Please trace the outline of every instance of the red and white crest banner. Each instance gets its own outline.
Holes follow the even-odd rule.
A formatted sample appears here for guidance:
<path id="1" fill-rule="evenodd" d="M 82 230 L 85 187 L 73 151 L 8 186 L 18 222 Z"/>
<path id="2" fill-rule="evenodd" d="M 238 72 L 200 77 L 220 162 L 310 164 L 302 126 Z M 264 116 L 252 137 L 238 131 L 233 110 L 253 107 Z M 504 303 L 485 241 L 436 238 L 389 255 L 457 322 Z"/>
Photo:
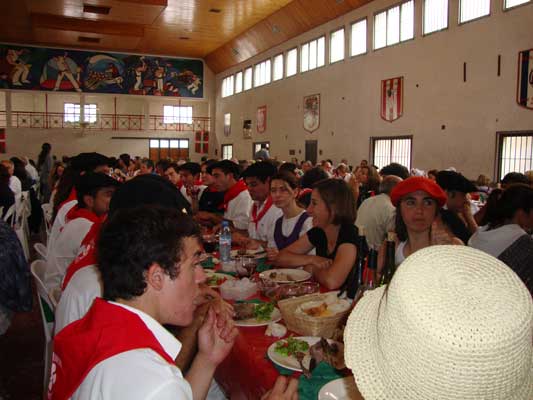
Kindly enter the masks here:
<path id="1" fill-rule="evenodd" d="M 267 108 L 266 104 L 265 106 L 258 107 L 257 112 L 256 120 L 256 124 L 257 132 L 260 133 L 264 133 L 266 129 Z"/>
<path id="2" fill-rule="evenodd" d="M 387 79 L 381 81 L 381 118 L 389 122 L 392 122 L 401 117 L 403 113 L 403 77 L 397 77 L 395 78 Z"/>

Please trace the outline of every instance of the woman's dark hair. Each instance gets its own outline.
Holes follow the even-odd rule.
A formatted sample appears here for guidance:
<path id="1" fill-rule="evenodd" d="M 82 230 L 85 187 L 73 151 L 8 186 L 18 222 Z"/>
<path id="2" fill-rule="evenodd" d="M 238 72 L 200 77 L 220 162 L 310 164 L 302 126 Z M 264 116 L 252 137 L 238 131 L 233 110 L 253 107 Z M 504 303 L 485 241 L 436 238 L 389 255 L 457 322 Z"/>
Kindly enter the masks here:
<path id="1" fill-rule="evenodd" d="M 72 167 L 68 166 L 64 171 L 58 183 L 56 193 L 54 197 L 53 210 L 53 216 L 52 221 L 55 220 L 59 207 L 69 196 L 79 176 L 80 172 Z"/>
<path id="2" fill-rule="evenodd" d="M 156 262 L 173 280 L 178 276 L 180 259 L 183 248 L 183 239 L 189 237 L 200 239 L 200 232 L 198 226 L 191 217 L 183 215 L 178 210 L 151 205 L 127 209 L 123 209 L 118 211 L 108 219 L 102 228 L 97 245 L 97 251 L 98 267 L 101 273 L 104 288 L 103 297 L 107 300 L 123 299 L 128 300 L 142 295 L 146 289 L 145 272 Z"/>
<path id="3" fill-rule="evenodd" d="M 13 157 L 9 160 L 11 160 L 14 166 L 14 171 L 13 175 L 17 177 L 22 182 L 26 181 L 28 179 L 28 175 L 25 166 L 24 162 L 20 159 L 16 157 Z"/>
<path id="4" fill-rule="evenodd" d="M 479 222 L 479 226 L 483 226 L 489 224 L 489 222 L 495 220 L 497 217 L 498 209 L 499 205 L 499 201 L 503 193 L 503 189 L 496 188 L 491 191 L 487 198 L 485 206 L 485 210 L 482 218 Z"/>
<path id="5" fill-rule="evenodd" d="M 407 228 L 405 224 L 401 215 L 401 206 L 402 202 L 401 199 L 396 208 L 395 223 L 395 232 L 397 236 L 398 240 L 402 242 L 407 240 L 408 238 L 408 233 Z M 440 213 L 440 209 L 436 203 L 436 212 L 435 217 L 439 215 Z"/>
<path id="6" fill-rule="evenodd" d="M 368 180 L 366 184 L 364 185 L 367 191 L 373 191 L 377 193 L 379 189 L 380 180 L 380 176 L 378 173 L 377 169 L 372 166 L 363 166 L 360 168 L 369 170 L 368 171 Z"/>
<path id="7" fill-rule="evenodd" d="M 526 213 L 529 213 L 533 208 L 533 188 L 524 184 L 514 184 L 505 189 L 499 200 L 495 211 L 488 222 L 489 229 L 497 228 L 504 225 L 513 218 L 518 210 L 522 210 Z"/>
<path id="8" fill-rule="evenodd" d="M 289 185 L 290 188 L 294 190 L 298 188 L 298 180 L 296 176 L 292 173 L 288 171 L 280 171 L 280 172 L 273 176 L 271 180 L 271 182 L 275 180 L 281 180 L 285 182 Z"/>
<path id="9" fill-rule="evenodd" d="M 344 180 L 336 179 L 326 179 L 316 183 L 313 188 L 317 191 L 324 202 L 330 214 L 335 215 L 331 223 L 335 225 L 348 224 L 354 224 L 356 217 L 355 199 L 352 191 L 348 185 Z"/>
<path id="10" fill-rule="evenodd" d="M 7 167 L 4 165 L 0 163 L 0 185 L 4 185 L 8 186 L 9 185 L 10 177 L 9 171 Z"/>
<path id="11" fill-rule="evenodd" d="M 41 152 L 39 153 L 38 158 L 38 162 L 37 164 L 39 169 L 43 163 L 44 163 L 46 158 L 49 154 L 51 150 L 51 145 L 48 143 L 43 143 Z"/>
<path id="12" fill-rule="evenodd" d="M 312 188 L 315 183 L 323 180 L 328 178 L 328 174 L 320 167 L 314 167 L 306 172 L 302 177 L 300 181 L 301 188 Z"/>

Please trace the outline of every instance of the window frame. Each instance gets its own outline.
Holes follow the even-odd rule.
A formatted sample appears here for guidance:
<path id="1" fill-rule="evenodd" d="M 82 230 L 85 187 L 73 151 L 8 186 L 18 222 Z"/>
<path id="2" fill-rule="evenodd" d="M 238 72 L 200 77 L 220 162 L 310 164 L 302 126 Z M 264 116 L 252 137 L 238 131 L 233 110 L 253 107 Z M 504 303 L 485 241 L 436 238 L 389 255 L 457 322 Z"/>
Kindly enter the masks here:
<path id="1" fill-rule="evenodd" d="M 531 137 L 533 143 L 533 130 L 526 130 L 522 131 L 500 131 L 496 132 L 495 158 L 494 167 L 494 181 L 498 183 L 501 179 L 502 165 L 503 167 L 502 157 L 502 153 L 503 149 L 504 139 L 510 137 L 521 137 L 519 136 Z M 533 167 L 533 161 L 532 162 L 532 169 Z M 533 154 L 531 159 L 533 160 Z"/>
<path id="2" fill-rule="evenodd" d="M 221 96 L 223 98 L 230 97 L 235 94 L 235 81 L 234 74 L 231 74 L 222 79 Z M 232 82 L 231 88 L 232 86 L 231 93 L 229 94 L 225 94 L 224 92 L 226 84 L 224 83 L 228 80 L 230 80 L 230 77 Z"/>
<path id="3" fill-rule="evenodd" d="M 233 158 L 233 143 L 224 143 L 226 144 L 221 144 L 221 159 L 224 160 L 231 160 L 229 159 Z M 226 147 L 230 147 L 231 149 L 231 157 L 229 158 L 224 158 L 224 150 Z"/>
<path id="4" fill-rule="evenodd" d="M 272 82 L 272 60 L 269 58 L 266 59 L 257 63 L 253 65 L 253 88 L 256 88 L 268 85 Z M 265 83 L 256 84 L 256 70 L 261 64 L 265 64 L 265 70 L 267 67 L 266 68 L 267 63 L 270 63 L 269 70 L 270 68 L 270 74 L 266 75 L 264 75 L 268 77 L 268 81 L 264 82 Z"/>
<path id="5" fill-rule="evenodd" d="M 271 83 L 279 81 L 284 79 L 285 77 L 285 56 L 284 52 L 282 52 L 277 54 L 272 57 L 271 68 Z M 281 77 L 277 79 L 275 79 L 275 61 L 280 55 L 282 58 Z"/>
<path id="6" fill-rule="evenodd" d="M 189 138 L 166 137 L 150 137 L 148 140 L 148 152 L 150 156 L 150 149 L 158 149 L 158 155 L 157 159 L 160 160 L 161 158 L 161 149 L 167 149 L 170 154 L 170 149 L 177 147 L 171 147 L 171 141 L 178 141 L 178 150 L 187 149 L 188 156 L 190 156 L 191 148 L 191 142 Z M 151 140 L 158 140 L 158 147 L 151 147 Z M 168 147 L 161 147 L 161 140 L 168 141 Z M 185 141 L 187 142 L 187 147 L 181 147 L 181 143 Z"/>
<path id="7" fill-rule="evenodd" d="M 285 78 L 289 78 L 295 76 L 297 76 L 299 72 L 299 60 L 300 56 L 299 51 L 299 47 L 297 46 L 290 49 L 285 52 L 285 59 L 284 74 Z M 288 75 L 287 71 L 288 61 L 287 63 L 288 55 L 291 51 L 296 51 L 295 70 L 294 74 Z"/>
<path id="8" fill-rule="evenodd" d="M 446 27 L 427 33 L 425 33 L 425 7 L 427 0 L 423 0 L 422 9 L 422 37 L 425 37 L 436 33 L 445 31 L 449 29 L 450 23 L 450 13 L 451 9 L 450 0 L 447 0 L 447 23 Z"/>
<path id="9" fill-rule="evenodd" d="M 242 93 L 244 88 L 244 74 L 242 70 L 235 72 L 234 77 L 234 95 Z M 240 73 L 241 75 L 241 80 L 240 78 L 241 83 L 241 86 L 240 91 L 237 92 L 237 77 Z"/>
<path id="10" fill-rule="evenodd" d="M 512 10 L 513 10 L 520 7 L 529 5 L 533 4 L 533 0 L 530 0 L 527 2 L 510 7 L 505 7 L 506 0 L 503 0 L 502 3 L 502 11 L 505 12 Z"/>
<path id="11" fill-rule="evenodd" d="M 368 42 L 368 28 L 369 30 L 368 17 L 367 16 L 360 18 L 350 23 L 350 30 L 349 45 L 349 49 L 350 59 L 365 55 L 369 53 Z M 353 34 L 352 36 L 353 26 L 356 24 L 363 21 L 366 21 L 366 35 L 365 48 L 365 52 L 363 53 L 358 54 L 354 55 L 351 54 L 352 46 Z"/>
<path id="12" fill-rule="evenodd" d="M 458 22 L 458 26 L 460 26 L 485 18 L 490 17 L 492 14 L 492 1 L 489 0 L 489 13 L 485 15 L 481 16 L 462 22 L 461 21 L 461 10 L 462 0 L 458 0 L 458 16 L 457 14 Z"/>
<path id="13" fill-rule="evenodd" d="M 254 66 L 252 65 L 248 67 L 246 67 L 243 71 L 243 92 L 251 90 L 254 88 Z M 251 71 L 250 76 L 251 74 L 250 81 L 250 85 L 247 89 L 245 84 L 246 82 L 246 73 L 248 70 Z"/>
<path id="14" fill-rule="evenodd" d="M 192 125 L 194 121 L 194 107 L 191 105 L 185 105 L 177 104 L 179 105 L 169 104 L 164 104 L 163 107 L 163 124 L 166 125 L 175 124 Z M 179 119 L 184 118 L 180 115 L 177 116 L 174 114 L 175 108 L 189 108 L 191 109 L 191 113 L 190 122 L 186 121 L 187 122 L 183 122 Z M 171 116 L 165 116 L 165 107 L 172 107 L 173 109 L 173 115 Z M 167 122 L 166 118 L 172 118 L 172 122 Z M 184 117 L 187 118 L 189 117 Z"/>
<path id="15" fill-rule="evenodd" d="M 317 70 L 326 66 L 327 64 L 326 60 L 327 50 L 326 46 L 327 44 L 326 38 L 326 34 L 321 34 L 323 35 L 318 36 L 303 43 L 299 45 L 299 54 L 300 56 L 298 61 L 299 61 L 298 65 L 299 73 L 301 74 L 312 71 Z M 317 43 L 317 65 L 314 69 L 309 68 L 309 61 L 310 59 L 308 58 L 308 66 L 307 70 L 303 71 L 302 69 L 301 62 L 302 58 L 301 56 L 302 52 L 302 48 L 304 45 L 308 45 L 312 42 L 313 42 L 316 41 Z M 322 38 L 324 38 L 324 63 L 322 66 L 318 66 L 318 40 Z M 308 53 L 308 57 L 309 57 L 309 51 Z"/>
<path id="16" fill-rule="evenodd" d="M 328 48 L 327 52 L 328 54 L 328 64 L 331 65 L 336 64 L 340 62 L 342 62 L 346 60 L 346 29 L 345 25 L 343 25 L 339 27 L 330 31 L 329 33 Z M 331 43 L 333 33 L 340 31 L 342 29 L 344 38 L 343 39 L 343 57 L 340 59 L 335 61 L 331 61 L 332 46 Z"/>
<path id="17" fill-rule="evenodd" d="M 374 52 L 406 43 L 410 41 L 415 40 L 416 36 L 416 31 L 415 27 L 416 19 L 416 7 L 415 0 L 403 0 L 373 13 L 373 17 L 372 26 L 373 29 L 372 34 L 372 49 Z M 386 12 L 395 7 L 399 7 L 400 11 L 399 24 L 399 42 L 394 44 L 388 45 L 378 48 L 375 47 L 375 19 L 376 15 Z M 413 1 L 413 37 L 402 41 L 401 38 L 401 6 L 405 3 L 411 2 L 409 1 Z M 388 26 L 388 18 L 387 23 L 386 29 Z"/>
<path id="18" fill-rule="evenodd" d="M 369 156 L 370 164 L 377 165 L 375 162 L 375 142 L 381 140 L 403 140 L 410 139 L 409 154 L 409 166 L 405 166 L 410 170 L 413 163 L 413 134 L 409 135 L 405 135 L 383 136 L 370 136 L 370 154 Z M 392 160 L 392 153 L 391 155 L 389 163 L 396 162 Z M 391 150 L 392 152 L 392 145 Z"/>
<path id="19" fill-rule="evenodd" d="M 76 103 L 65 101 L 63 104 L 63 124 L 86 124 L 93 125 L 98 123 L 100 113 L 98 111 L 98 103 L 87 103 L 83 104 L 83 122 L 81 119 L 81 109 L 82 111 L 81 103 Z M 86 108 L 89 106 L 95 106 L 95 121 L 88 121 L 87 119 Z M 65 109 L 67 104 L 72 105 L 76 108 L 75 106 L 78 106 L 79 112 L 74 111 L 73 113 L 67 113 Z M 66 117 L 68 115 L 74 115 L 74 120 L 67 120 Z"/>

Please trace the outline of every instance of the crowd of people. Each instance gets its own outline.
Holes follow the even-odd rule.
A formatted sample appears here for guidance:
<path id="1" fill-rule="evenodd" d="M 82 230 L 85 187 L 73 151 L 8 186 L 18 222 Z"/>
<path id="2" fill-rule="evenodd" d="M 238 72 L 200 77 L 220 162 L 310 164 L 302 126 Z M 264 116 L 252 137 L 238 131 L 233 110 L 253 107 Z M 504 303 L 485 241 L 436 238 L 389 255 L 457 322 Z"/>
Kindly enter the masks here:
<path id="1" fill-rule="evenodd" d="M 60 287 L 61 295 L 55 313 L 55 334 L 49 394 L 50 399 L 177 398 L 181 399 L 226 398 L 213 379 L 214 371 L 230 351 L 238 332 L 233 323 L 232 307 L 204 283 L 202 234 L 218 232 L 224 220 L 230 224 L 233 243 L 248 249 L 265 249 L 269 263 L 280 268 L 304 267 L 327 290 L 343 289 L 357 261 L 360 231 L 364 232 L 368 247 L 378 251 L 378 274 L 384 269 L 386 236 L 395 232 L 395 263 L 398 269 L 389 285 L 366 294 L 356 305 L 345 330 L 346 359 L 355 376 L 362 399 L 508 398 L 529 399 L 533 397 L 533 186 L 532 173 L 511 173 L 494 185 L 481 175 L 474 183 L 455 170 L 410 171 L 396 162 L 379 169 L 364 160 L 353 168 L 346 159 L 334 166 L 332 160 L 279 163 L 263 151 L 254 163 L 231 160 L 174 161 L 133 158 L 125 153 L 114 159 L 97 153 L 86 153 L 54 162 L 50 145 L 44 144 L 35 169 L 30 159 L 16 158 L 0 163 L 0 204 L 5 210 L 17 201 L 17 196 L 38 182 L 40 201 L 52 204 L 53 218 L 47 246 L 47 272 L 45 282 L 49 291 Z M 504 365 L 500 384 L 487 381 L 487 387 L 471 392 L 465 380 L 486 379 L 490 366 L 477 361 L 477 355 L 494 354 L 504 358 L 504 340 L 523 352 Z M 271 400 L 297 398 L 297 384 L 282 377 L 264 398 Z M 470 336 L 457 338 L 471 354 L 468 365 L 462 363 L 455 341 L 450 346 L 448 338 L 468 329 Z M 27 297 L 18 308 L 0 298 L 0 314 L 6 322 L 13 312 L 27 309 Z M 428 336 L 422 344 L 429 358 L 421 357 L 412 335 Z M 503 318 L 507 326 L 498 330 L 500 343 L 487 338 Z M 448 318 L 449 313 L 471 315 L 463 307 L 475 307 L 474 317 Z M 463 366 L 466 378 L 454 375 L 452 365 Z M 518 308 L 492 305 L 512 298 Z M 438 390 L 454 391 L 456 397 L 439 394 Z M 448 352 L 447 360 L 440 360 L 441 352 Z M 173 325 L 171 334 L 163 325 Z M 483 394 L 506 392 L 505 396 Z M 431 381 L 444 380 L 441 387 Z"/>

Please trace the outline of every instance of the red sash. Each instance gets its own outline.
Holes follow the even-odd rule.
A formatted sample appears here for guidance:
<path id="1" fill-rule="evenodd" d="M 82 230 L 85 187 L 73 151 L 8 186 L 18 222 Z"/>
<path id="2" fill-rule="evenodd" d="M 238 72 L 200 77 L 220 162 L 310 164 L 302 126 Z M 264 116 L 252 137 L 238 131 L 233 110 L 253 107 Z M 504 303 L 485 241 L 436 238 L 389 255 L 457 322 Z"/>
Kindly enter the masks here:
<path id="1" fill-rule="evenodd" d="M 102 222 L 96 222 L 91 227 L 81 244 L 81 251 L 68 267 L 61 288 L 63 292 L 74 274 L 81 269 L 85 267 L 97 264 L 96 257 L 96 242 L 99 235 L 102 224 Z"/>
<path id="2" fill-rule="evenodd" d="M 101 223 L 105 218 L 105 214 L 101 216 L 97 216 L 94 212 L 90 211 L 85 208 L 81 208 L 76 205 L 66 214 L 65 221 L 67 223 L 75 219 L 80 218 L 84 218 L 94 223 Z"/>
<path id="3" fill-rule="evenodd" d="M 220 208 L 226 211 L 228 207 L 229 202 L 238 196 L 239 194 L 247 189 L 246 183 L 242 180 L 240 180 L 225 192 L 224 197 L 223 203 L 221 204 Z"/>
<path id="4" fill-rule="evenodd" d="M 72 396 L 95 365 L 118 354 L 135 349 L 147 348 L 153 350 L 171 364 L 174 365 L 174 361 L 164 350 L 154 335 L 146 326 L 139 316 L 121 307 L 96 298 L 88 313 L 81 319 L 70 324 L 58 333 L 54 339 L 54 350 L 48 396 L 48 400 L 67 400 Z"/>
<path id="5" fill-rule="evenodd" d="M 57 209 L 58 211 L 67 203 L 74 200 L 77 200 L 77 193 L 75 189 L 75 187 L 73 187 L 67 199 L 61 203 L 60 204 Z"/>
<path id="6" fill-rule="evenodd" d="M 259 222 L 268 211 L 271 207 L 273 205 L 273 201 L 270 195 L 266 200 L 265 204 L 261 211 L 257 215 L 257 205 L 254 201 L 251 214 L 252 214 L 252 220 L 255 225 L 257 231 L 258 224 Z"/>

